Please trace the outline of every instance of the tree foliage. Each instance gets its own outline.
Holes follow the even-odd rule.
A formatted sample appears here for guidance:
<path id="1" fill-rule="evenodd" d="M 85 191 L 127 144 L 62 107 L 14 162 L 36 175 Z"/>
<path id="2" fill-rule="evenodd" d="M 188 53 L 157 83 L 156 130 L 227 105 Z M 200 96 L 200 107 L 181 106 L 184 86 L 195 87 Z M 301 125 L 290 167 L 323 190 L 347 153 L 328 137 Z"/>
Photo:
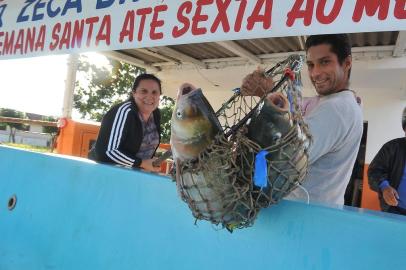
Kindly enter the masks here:
<path id="1" fill-rule="evenodd" d="M 43 126 L 42 129 L 43 133 L 48 133 L 52 135 L 56 134 L 58 131 L 58 127 L 50 126 Z M 42 117 L 42 120 L 45 121 L 53 122 L 57 122 L 57 118 L 50 116 L 46 116 Z"/>
<path id="2" fill-rule="evenodd" d="M 4 125 L 9 126 L 10 130 L 9 138 L 9 142 L 15 143 L 15 138 L 16 130 L 23 130 L 25 131 L 29 129 L 29 126 L 21 123 L 15 123 L 8 122 L 4 123 Z M 0 116 L 14 118 L 18 118 L 22 119 L 26 118 L 26 117 L 25 113 L 11 109 L 4 108 L 0 108 Z"/>
<path id="3" fill-rule="evenodd" d="M 161 126 L 162 130 L 161 135 L 161 142 L 164 143 L 169 143 L 170 139 L 171 131 L 171 118 L 175 103 L 175 101 L 171 98 L 166 96 L 162 96 L 161 99 L 159 109 L 160 107 L 161 115 Z"/>
<path id="4" fill-rule="evenodd" d="M 142 73 L 145 73 L 145 69 L 112 59 L 108 59 L 111 69 L 110 71 L 107 67 L 99 67 L 89 62 L 89 59 L 82 54 L 79 59 L 78 73 L 78 77 L 85 79 L 76 82 L 74 98 L 74 108 L 78 110 L 82 118 L 89 119 L 100 122 L 103 116 L 112 106 L 121 102 L 128 98 L 135 77 Z M 174 104 L 173 99 L 162 95 L 160 104 L 161 114 L 161 126 L 162 128 L 161 141 L 165 143 L 169 142 L 170 132 L 170 120 Z"/>
<path id="5" fill-rule="evenodd" d="M 83 118 L 97 121 L 101 121 L 103 116 L 112 106 L 125 100 L 128 96 L 135 77 L 139 74 L 145 72 L 145 70 L 129 64 L 120 62 L 112 59 L 107 59 L 112 67 L 111 71 L 105 67 L 99 67 L 94 64 L 90 63 L 86 56 L 81 55 L 79 61 L 78 72 L 79 76 L 84 76 L 85 83 L 78 81 L 76 83 L 74 98 L 74 106 L 79 112 Z"/>

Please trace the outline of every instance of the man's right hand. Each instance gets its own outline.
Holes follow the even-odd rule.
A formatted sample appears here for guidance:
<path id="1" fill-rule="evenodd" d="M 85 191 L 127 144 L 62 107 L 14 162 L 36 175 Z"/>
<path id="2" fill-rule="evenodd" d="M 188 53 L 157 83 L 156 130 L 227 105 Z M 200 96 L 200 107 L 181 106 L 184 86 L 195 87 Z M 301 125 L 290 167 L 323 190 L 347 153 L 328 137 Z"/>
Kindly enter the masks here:
<path id="1" fill-rule="evenodd" d="M 262 97 L 265 93 L 269 91 L 273 88 L 274 84 L 272 77 L 266 77 L 265 75 L 265 71 L 261 69 L 257 69 L 257 70 L 247 75 L 243 80 L 243 82 L 241 87 L 241 91 L 242 95 L 247 96 L 255 96 Z"/>
<path id="2" fill-rule="evenodd" d="M 387 204 L 391 206 L 397 206 L 398 204 L 398 200 L 399 196 L 397 192 L 393 187 L 389 186 L 387 186 L 382 190 L 383 196 L 384 199 Z"/>

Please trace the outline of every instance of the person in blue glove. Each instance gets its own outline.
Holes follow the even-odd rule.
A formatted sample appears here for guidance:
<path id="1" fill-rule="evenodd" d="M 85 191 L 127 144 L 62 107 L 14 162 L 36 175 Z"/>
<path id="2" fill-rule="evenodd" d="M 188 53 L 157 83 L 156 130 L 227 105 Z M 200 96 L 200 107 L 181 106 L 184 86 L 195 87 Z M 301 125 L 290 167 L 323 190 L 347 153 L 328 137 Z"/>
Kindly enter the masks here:
<path id="1" fill-rule="evenodd" d="M 382 211 L 402 215 L 406 215 L 406 137 L 398 138 L 385 143 L 374 158 L 369 167 L 368 172 L 369 185 L 371 189 L 377 192 L 379 196 Z M 402 127 L 406 135 L 406 107 L 403 111 L 402 120 Z"/>

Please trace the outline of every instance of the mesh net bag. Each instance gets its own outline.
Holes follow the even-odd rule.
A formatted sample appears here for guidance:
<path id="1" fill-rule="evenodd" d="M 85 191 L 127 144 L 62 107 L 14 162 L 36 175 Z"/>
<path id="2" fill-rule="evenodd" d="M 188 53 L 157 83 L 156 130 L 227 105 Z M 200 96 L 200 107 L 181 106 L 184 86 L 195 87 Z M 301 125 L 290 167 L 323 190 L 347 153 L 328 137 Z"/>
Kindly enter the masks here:
<path id="1" fill-rule="evenodd" d="M 229 230 L 251 226 L 261 208 L 267 207 L 278 202 L 302 182 L 307 172 L 307 150 L 311 140 L 307 127 L 304 123 L 300 106 L 301 100 L 301 90 L 300 71 L 303 61 L 300 56 L 291 56 L 266 72 L 257 71 L 245 78 L 241 89 L 236 89 L 234 94 L 216 113 L 224 132 L 216 136 L 208 147 L 195 159 L 176 163 L 176 172 L 175 177 L 179 194 L 188 205 L 196 219 L 208 220 L 214 224 L 220 224 Z M 266 112 L 270 112 L 271 118 L 275 116 L 279 117 L 273 122 L 268 119 Z"/>
<path id="2" fill-rule="evenodd" d="M 227 228 L 240 228 L 249 226 L 257 213 L 250 191 L 250 186 L 248 182 L 243 182 L 247 179 L 238 178 L 240 169 L 235 163 L 237 152 L 237 148 L 232 140 L 228 140 L 224 135 L 219 135 L 209 147 L 199 155 L 199 157 L 195 160 L 176 165 L 177 183 L 178 191 L 182 198 L 189 206 L 195 218 L 209 221 L 216 225 L 221 224 Z"/>

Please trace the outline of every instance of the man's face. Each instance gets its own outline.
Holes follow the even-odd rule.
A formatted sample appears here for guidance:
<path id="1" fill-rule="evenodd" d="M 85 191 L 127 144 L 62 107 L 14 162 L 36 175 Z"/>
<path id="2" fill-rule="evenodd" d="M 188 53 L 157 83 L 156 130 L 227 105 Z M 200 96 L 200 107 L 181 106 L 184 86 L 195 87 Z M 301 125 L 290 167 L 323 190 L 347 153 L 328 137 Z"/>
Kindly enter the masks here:
<path id="1" fill-rule="evenodd" d="M 352 62 L 351 56 L 348 56 L 341 65 L 338 60 L 337 55 L 331 52 L 331 45 L 325 44 L 310 47 L 307 52 L 307 62 L 309 77 L 318 94 L 323 96 L 332 94 L 348 87 L 348 75 Z"/>

